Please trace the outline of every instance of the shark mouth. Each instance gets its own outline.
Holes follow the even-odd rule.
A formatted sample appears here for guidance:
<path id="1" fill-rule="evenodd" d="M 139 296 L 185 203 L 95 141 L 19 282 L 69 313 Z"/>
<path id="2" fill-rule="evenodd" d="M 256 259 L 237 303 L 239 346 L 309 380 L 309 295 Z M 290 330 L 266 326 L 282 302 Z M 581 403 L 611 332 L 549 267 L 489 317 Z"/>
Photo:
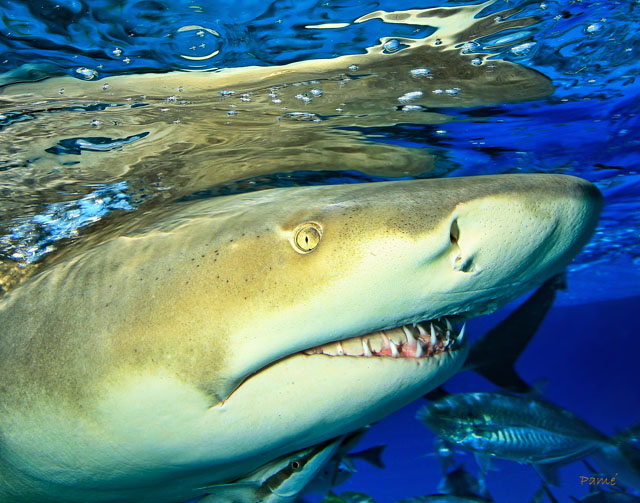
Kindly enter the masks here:
<path id="1" fill-rule="evenodd" d="M 322 345 L 301 352 L 306 355 L 323 354 L 329 356 L 376 357 L 409 358 L 419 359 L 431 357 L 441 353 L 457 349 L 463 345 L 465 336 L 465 324 L 457 334 L 447 318 L 430 321 L 427 329 L 422 324 L 406 325 L 392 329 L 375 331 L 364 335 Z"/>

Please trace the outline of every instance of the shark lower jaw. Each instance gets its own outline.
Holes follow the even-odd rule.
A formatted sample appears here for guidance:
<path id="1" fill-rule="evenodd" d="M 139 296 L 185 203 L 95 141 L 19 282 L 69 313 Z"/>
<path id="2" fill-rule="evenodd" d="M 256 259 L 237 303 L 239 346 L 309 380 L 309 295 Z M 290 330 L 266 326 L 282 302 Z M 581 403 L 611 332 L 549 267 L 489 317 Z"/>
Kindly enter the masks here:
<path id="1" fill-rule="evenodd" d="M 343 357 L 341 356 L 372 358 L 379 357 L 425 359 L 461 348 L 465 341 L 465 325 L 459 330 L 455 330 L 449 319 L 445 318 L 371 332 L 366 334 L 321 345 L 300 352 L 307 355 L 322 354 L 329 356 Z"/>

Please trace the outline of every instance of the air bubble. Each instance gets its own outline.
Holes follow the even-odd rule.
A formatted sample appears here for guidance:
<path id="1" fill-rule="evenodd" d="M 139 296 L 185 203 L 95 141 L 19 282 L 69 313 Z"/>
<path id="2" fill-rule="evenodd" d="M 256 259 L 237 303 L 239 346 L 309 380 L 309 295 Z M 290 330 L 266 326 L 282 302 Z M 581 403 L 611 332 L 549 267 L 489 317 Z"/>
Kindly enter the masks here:
<path id="1" fill-rule="evenodd" d="M 599 22 L 588 25 L 585 29 L 586 32 L 591 34 L 599 32 L 603 27 L 603 23 Z"/>
<path id="2" fill-rule="evenodd" d="M 410 74 L 414 77 L 420 77 L 429 76 L 431 73 L 430 69 L 426 68 L 418 68 L 410 70 Z"/>
<path id="3" fill-rule="evenodd" d="M 106 91 L 107 90 L 109 89 L 109 85 L 108 83 L 104 83 L 102 86 L 102 89 Z"/>
<path id="4" fill-rule="evenodd" d="M 230 90 L 222 90 L 221 89 L 220 94 L 223 97 L 227 97 L 235 94 L 234 91 Z"/>
<path id="5" fill-rule="evenodd" d="M 235 110 L 231 110 L 226 112 L 227 116 L 234 116 L 238 114 L 239 113 Z"/>
<path id="6" fill-rule="evenodd" d="M 122 60 L 125 64 L 129 64 L 131 61 L 131 59 L 127 57 L 126 57 Z"/>
<path id="7" fill-rule="evenodd" d="M 111 51 L 112 53 L 115 57 L 119 57 L 122 55 L 123 51 L 121 48 L 117 47 Z"/>
<path id="8" fill-rule="evenodd" d="M 423 107 L 418 105 L 404 105 L 401 110 L 404 112 L 410 112 L 419 111 L 423 110 Z"/>
<path id="9" fill-rule="evenodd" d="M 536 44 L 535 42 L 525 42 L 527 43 L 520 44 L 511 48 L 510 52 L 517 56 L 523 56 L 527 55 Z"/>
<path id="10" fill-rule="evenodd" d="M 481 48 L 479 44 L 475 42 L 466 42 L 462 47 L 461 52 L 464 54 L 468 53 L 473 52 L 479 48 Z"/>
<path id="11" fill-rule="evenodd" d="M 451 89 L 446 89 L 445 91 L 447 95 L 453 96 L 457 96 L 458 94 L 459 89 L 457 88 L 453 88 Z"/>
<path id="12" fill-rule="evenodd" d="M 99 73 L 95 70 L 89 68 L 83 67 L 75 69 L 76 74 L 80 75 L 83 79 L 87 80 L 91 80 L 95 78 L 98 74 Z"/>
<path id="13" fill-rule="evenodd" d="M 317 88 L 314 88 L 310 91 L 313 96 L 319 97 L 323 95 L 323 91 L 321 89 Z"/>
<path id="14" fill-rule="evenodd" d="M 383 44 L 383 52 L 388 53 L 393 53 L 398 51 L 400 47 L 400 45 L 399 41 L 395 39 L 391 39 Z"/>
<path id="15" fill-rule="evenodd" d="M 412 91 L 414 92 L 410 92 L 406 93 L 398 98 L 398 101 L 402 103 L 407 103 L 415 100 L 423 96 L 423 92 L 419 91 Z"/>
<path id="16" fill-rule="evenodd" d="M 481 58 L 477 57 L 476 57 L 471 60 L 471 63 L 476 66 L 482 65 L 483 61 Z"/>
<path id="17" fill-rule="evenodd" d="M 352 71 L 356 71 L 360 68 L 359 67 L 357 64 L 353 64 L 348 67 L 348 70 Z"/>

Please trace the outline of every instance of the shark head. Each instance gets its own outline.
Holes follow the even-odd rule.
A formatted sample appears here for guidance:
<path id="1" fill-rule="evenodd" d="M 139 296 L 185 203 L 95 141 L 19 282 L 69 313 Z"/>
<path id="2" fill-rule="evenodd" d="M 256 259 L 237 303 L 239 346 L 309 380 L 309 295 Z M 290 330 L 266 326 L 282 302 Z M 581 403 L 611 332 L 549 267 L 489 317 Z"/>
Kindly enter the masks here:
<path id="1" fill-rule="evenodd" d="M 33 473 L 34 486 L 54 476 L 56 487 L 83 484 L 109 493 L 114 488 L 130 487 L 126 495 L 160 502 L 192 498 L 195 487 L 232 481 L 279 457 L 350 432 L 385 416 L 442 383 L 463 365 L 467 350 L 457 324 L 468 318 L 494 310 L 564 269 L 593 234 L 603 200 L 597 189 L 586 181 L 562 175 L 507 175 L 275 189 L 185 204 L 138 233 L 109 241 L 50 269 L 14 291 L 0 306 L 0 321 L 6 332 L 0 343 L 3 419 L 5 440 L 19 473 Z M 47 465 L 49 458 L 70 469 L 52 472 Z M 50 439 L 35 446 L 22 442 L 27 436 Z M 84 500 L 74 492 L 64 492 L 66 501 Z M 24 339 L 24 333 L 47 335 Z"/>

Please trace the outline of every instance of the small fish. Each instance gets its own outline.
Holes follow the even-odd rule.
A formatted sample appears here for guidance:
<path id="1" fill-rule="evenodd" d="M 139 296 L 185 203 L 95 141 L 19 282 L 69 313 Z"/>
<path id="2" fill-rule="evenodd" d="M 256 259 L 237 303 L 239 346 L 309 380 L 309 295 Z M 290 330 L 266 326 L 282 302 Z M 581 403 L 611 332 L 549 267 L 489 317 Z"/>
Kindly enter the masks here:
<path id="1" fill-rule="evenodd" d="M 317 475 L 304 488 L 303 493 L 308 494 L 313 493 L 326 494 L 334 488 L 346 482 L 356 470 L 355 465 L 355 460 L 365 461 L 373 466 L 383 469 L 385 466 L 381 457 L 386 445 L 379 445 L 360 451 L 354 453 L 350 452 L 362 439 L 364 435 L 369 429 L 366 427 L 344 436 L 337 451 L 324 465 L 319 471 Z"/>
<path id="2" fill-rule="evenodd" d="M 323 467 L 335 456 L 347 435 L 327 442 L 283 456 L 263 466 L 241 479 L 228 483 L 201 487 L 197 489 L 208 494 L 201 499 L 196 503 L 291 503 L 318 474 Z"/>
<path id="3" fill-rule="evenodd" d="M 554 465 L 581 459 L 606 446 L 611 445 L 607 437 L 572 413 L 540 398 L 529 395 L 518 395 L 505 393 L 465 393 L 447 396 L 421 409 L 417 417 L 444 440 L 477 453 L 481 459 L 495 457 L 532 465 L 551 484 L 557 485 L 553 471 Z"/>

